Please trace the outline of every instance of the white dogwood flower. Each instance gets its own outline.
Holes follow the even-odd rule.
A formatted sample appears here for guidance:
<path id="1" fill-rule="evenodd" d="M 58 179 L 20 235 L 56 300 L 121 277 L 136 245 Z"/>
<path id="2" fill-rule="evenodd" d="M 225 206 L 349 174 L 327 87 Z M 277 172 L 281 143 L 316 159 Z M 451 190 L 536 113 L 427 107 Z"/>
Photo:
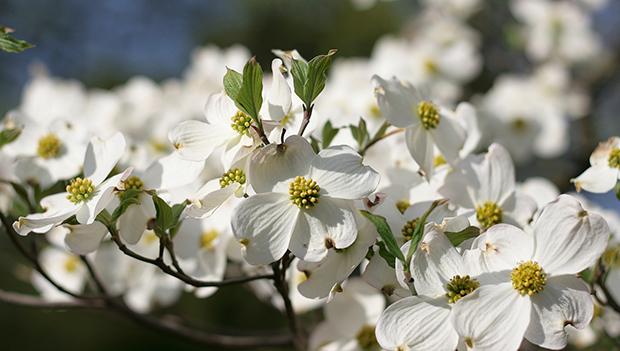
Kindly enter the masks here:
<path id="1" fill-rule="evenodd" d="M 253 122 L 251 117 L 238 109 L 235 104 L 224 92 L 210 95 L 207 100 L 205 107 L 205 114 L 206 122 L 193 120 L 183 121 L 169 133 L 169 140 L 180 155 L 187 160 L 198 161 L 204 161 L 217 149 L 222 147 L 225 151 L 222 157 L 226 168 L 247 155 L 252 151 L 254 143 L 251 126 Z"/>
<path id="2" fill-rule="evenodd" d="M 571 180 L 575 185 L 577 191 L 584 190 L 595 193 L 604 193 L 613 189 L 620 177 L 620 137 L 613 137 L 604 142 L 600 143 L 591 155 L 590 160 L 591 167 L 589 168 L 576 178 Z"/>
<path id="3" fill-rule="evenodd" d="M 395 78 L 387 80 L 375 75 L 373 79 L 375 86 L 375 95 L 382 114 L 388 122 L 397 127 L 406 128 L 406 142 L 410 153 L 423 172 L 430 178 L 434 156 L 433 152 L 435 145 L 449 163 L 454 163 L 457 159 L 466 139 L 465 128 L 453 118 L 452 113 L 431 101 L 423 99 L 417 90 L 409 83 L 400 81 Z"/>
<path id="4" fill-rule="evenodd" d="M 19 234 L 25 235 L 32 231 L 39 233 L 44 233 L 74 215 L 80 224 L 90 224 L 94 222 L 96 217 L 113 199 L 115 190 L 130 173 L 131 169 L 125 171 L 106 179 L 125 151 L 125 139 L 121 133 L 117 133 L 108 139 L 93 138 L 88 145 L 84 161 L 84 176 L 74 178 L 66 188 L 66 191 L 43 198 L 40 203 L 46 212 L 31 214 L 25 217 L 21 217 L 12 225 Z"/>
<path id="5" fill-rule="evenodd" d="M 492 272 L 493 284 L 482 286 L 454 307 L 453 324 L 467 346 L 474 350 L 517 350 L 523 337 L 535 344 L 545 348 L 562 349 L 567 344 L 565 328 L 568 324 L 580 330 L 589 324 L 594 309 L 588 286 L 575 275 L 591 266 L 605 250 L 610 232 L 606 221 L 598 215 L 585 211 L 577 200 L 567 195 L 561 195 L 556 200 L 545 207 L 533 225 L 532 233 L 527 233 L 514 226 L 502 224 L 493 227 L 474 240 L 472 248 L 468 253 L 483 271 Z"/>
<path id="6" fill-rule="evenodd" d="M 252 264 L 267 264 L 281 258 L 288 248 L 296 256 L 303 260 L 316 262 L 321 260 L 330 248 L 343 249 L 353 244 L 357 236 L 358 227 L 354 212 L 353 201 L 367 196 L 375 189 L 379 182 L 379 175 L 371 168 L 362 164 L 362 157 L 348 146 L 337 146 L 322 150 L 318 155 L 314 155 L 310 145 L 305 139 L 297 136 L 290 136 L 284 144 L 271 144 L 258 151 L 251 159 L 251 184 L 258 193 L 244 200 L 236 209 L 232 218 L 232 226 L 235 236 L 244 247 L 245 259 Z"/>
<path id="7" fill-rule="evenodd" d="M 442 231 L 437 228 L 431 228 L 425 235 L 413 256 L 411 264 L 411 273 L 414 285 L 418 295 L 404 298 L 389 306 L 382 314 L 377 324 L 377 340 L 384 349 L 391 350 L 440 350 L 451 351 L 456 349 L 459 337 L 451 322 L 453 307 L 458 305 L 461 299 L 476 290 L 480 285 L 480 280 L 474 276 L 476 269 L 469 266 Z"/>
<path id="8" fill-rule="evenodd" d="M 465 210 L 473 223 L 478 223 L 481 228 L 487 228 L 499 223 L 508 223 L 521 226 L 526 225 L 536 209 L 535 201 L 523 193 L 516 191 L 514 166 L 508 153 L 500 144 L 492 144 L 486 154 L 468 156 L 457 164 L 455 168 L 446 176 L 444 185 L 438 191 L 452 202 Z"/>
<path id="9" fill-rule="evenodd" d="M 375 326 L 381 312 L 385 306 L 385 299 L 381 293 L 358 278 L 352 278 L 344 284 L 341 292 L 337 293 L 331 301 L 324 306 L 325 321 L 318 325 L 311 335 L 309 342 L 309 350 L 316 351 L 347 351 L 380 350 L 375 337 Z"/>

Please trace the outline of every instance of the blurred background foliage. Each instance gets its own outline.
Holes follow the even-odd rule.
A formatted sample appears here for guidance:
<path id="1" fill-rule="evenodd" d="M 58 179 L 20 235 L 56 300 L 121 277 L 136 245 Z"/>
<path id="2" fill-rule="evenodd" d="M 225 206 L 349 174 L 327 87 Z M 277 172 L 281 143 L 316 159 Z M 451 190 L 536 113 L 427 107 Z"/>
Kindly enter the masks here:
<path id="1" fill-rule="evenodd" d="M 35 44 L 36 48 L 17 55 L 0 53 L 0 116 L 19 104 L 22 89 L 37 65 L 43 65 L 52 76 L 79 80 L 89 87 L 110 88 L 125 82 L 132 76 L 143 75 L 158 81 L 179 76 L 188 65 L 194 47 L 210 44 L 226 47 L 237 43 L 248 47 L 266 70 L 272 58 L 271 48 L 297 49 L 307 58 L 336 47 L 342 57 L 369 56 L 378 37 L 408 30 L 408 21 L 419 8 L 413 1 L 380 2 L 369 10 L 355 10 L 349 0 L 225 0 L 131 0 L 84 1 L 78 0 L 0 0 L 0 24 L 15 28 L 17 36 Z M 37 350 L 53 348 L 71 350 L 85 347 L 89 350 L 217 350 L 190 344 L 143 328 L 114 314 L 86 311 L 50 312 L 0 304 L 1 350 Z M 620 133 L 620 76 L 617 59 L 612 68 L 605 68 L 601 82 L 592 93 L 593 115 L 572 125 L 571 137 L 574 142 L 567 156 L 561 159 L 533 161 L 520 170 L 519 179 L 534 175 L 560 176 L 561 180 L 555 179 L 564 191 L 571 190 L 565 179 L 584 169 L 590 152 L 598 141 Z M 232 331 L 284 328 L 284 320 L 271 305 L 256 302 L 256 298 L 243 287 L 227 287 L 205 302 L 186 295 L 175 307 L 157 312 L 163 314 L 172 312 L 187 316 L 200 325 Z M 486 1 L 485 8 L 470 19 L 471 24 L 484 32 L 482 51 L 486 67 L 481 75 L 467 86 L 465 98 L 488 89 L 499 72 L 528 72 L 527 60 L 511 51 L 511 37 L 506 0 Z M 0 280 L 4 288 L 33 293 L 28 281 L 25 265 L 17 265 L 18 271 L 7 271 L 19 258 L 3 235 L 0 240 Z M 595 15 L 595 24 L 605 43 L 620 57 L 620 0 L 610 0 L 610 5 Z M 605 206 L 619 209 L 612 193 L 590 197 Z M 608 349 L 613 346 L 604 343 L 595 349 Z"/>

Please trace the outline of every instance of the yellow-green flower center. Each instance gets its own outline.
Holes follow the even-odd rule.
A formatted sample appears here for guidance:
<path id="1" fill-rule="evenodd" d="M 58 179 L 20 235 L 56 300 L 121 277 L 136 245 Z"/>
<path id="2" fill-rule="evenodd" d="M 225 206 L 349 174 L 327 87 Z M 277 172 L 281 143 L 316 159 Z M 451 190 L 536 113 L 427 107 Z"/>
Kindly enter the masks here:
<path id="1" fill-rule="evenodd" d="M 440 122 L 440 117 L 438 109 L 436 105 L 431 102 L 427 101 L 421 101 L 417 107 L 417 113 L 422 123 L 423 127 L 427 130 L 436 128 Z"/>
<path id="2" fill-rule="evenodd" d="M 411 205 L 410 201 L 406 199 L 402 199 L 404 200 L 401 200 L 396 203 L 396 207 L 402 215 Z"/>
<path id="3" fill-rule="evenodd" d="M 289 190 L 290 200 L 296 205 L 301 208 L 309 209 L 313 207 L 318 203 L 320 195 L 319 193 L 320 189 L 319 185 L 313 180 L 309 178 L 306 178 L 301 176 L 297 176 L 289 185 Z"/>
<path id="4" fill-rule="evenodd" d="M 237 132 L 242 135 L 247 135 L 250 127 L 252 123 L 252 118 L 248 115 L 241 111 L 238 111 L 235 115 L 231 117 L 231 128 Z"/>
<path id="5" fill-rule="evenodd" d="M 478 280 L 472 278 L 468 275 L 462 276 L 456 275 L 450 280 L 446 286 L 446 295 L 449 303 L 454 303 L 471 293 L 481 285 Z"/>
<path id="6" fill-rule="evenodd" d="M 375 334 L 375 326 L 368 325 L 364 325 L 358 332 L 356 337 L 359 347 L 365 350 L 369 350 L 379 346 Z"/>
<path id="7" fill-rule="evenodd" d="M 424 67 L 429 74 L 433 75 L 438 73 L 439 72 L 439 68 L 435 60 L 431 59 L 428 59 L 424 61 Z"/>
<path id="8" fill-rule="evenodd" d="M 476 208 L 476 217 L 478 221 L 483 228 L 488 228 L 494 225 L 502 222 L 502 216 L 503 212 L 501 208 L 495 202 L 488 201 Z"/>
<path id="9" fill-rule="evenodd" d="M 374 118 L 378 118 L 382 116 L 381 110 L 377 104 L 372 104 L 369 108 L 370 116 Z"/>
<path id="10" fill-rule="evenodd" d="M 408 241 L 411 240 L 416 228 L 418 218 L 416 218 L 407 222 L 406 222 L 401 231 L 402 236 Z"/>
<path id="11" fill-rule="evenodd" d="M 610 153 L 609 155 L 608 162 L 609 167 L 613 168 L 617 168 L 620 169 L 620 148 L 613 148 Z"/>
<path id="12" fill-rule="evenodd" d="M 433 161 L 433 165 L 434 167 L 438 167 L 447 163 L 446 159 L 442 155 L 438 155 L 434 157 Z"/>
<path id="13" fill-rule="evenodd" d="M 527 124 L 526 120 L 522 117 L 518 117 L 514 119 L 513 119 L 510 124 L 513 130 L 517 132 L 522 132 L 526 130 L 527 128 Z"/>
<path id="14" fill-rule="evenodd" d="M 79 176 L 71 181 L 69 185 L 66 186 L 66 190 L 69 194 L 67 195 L 67 199 L 75 204 L 80 203 L 78 202 L 86 201 L 91 198 L 94 192 L 94 187 L 91 180 L 87 178 L 82 179 Z"/>
<path id="15" fill-rule="evenodd" d="M 206 231 L 201 235 L 199 244 L 201 249 L 206 249 L 210 250 L 214 248 L 215 242 L 219 235 L 219 231 L 213 229 L 211 230 Z"/>
<path id="16" fill-rule="evenodd" d="M 62 147 L 62 143 L 58 137 L 54 133 L 49 133 L 39 139 L 37 149 L 37 153 L 41 158 L 46 159 L 56 158 L 60 155 Z"/>
<path id="17" fill-rule="evenodd" d="M 137 190 L 143 190 L 144 186 L 144 184 L 142 180 L 137 176 L 131 176 L 126 179 L 126 180 L 122 181 L 122 185 L 124 190 L 136 189 Z"/>
<path id="18" fill-rule="evenodd" d="M 65 265 L 63 265 L 66 272 L 72 273 L 76 271 L 77 270 L 79 265 L 79 261 L 77 257 L 75 256 L 70 256 L 65 259 L 64 264 Z"/>
<path id="19" fill-rule="evenodd" d="M 530 260 L 520 264 L 520 265 L 513 269 L 511 275 L 513 288 L 518 291 L 520 295 L 524 296 L 525 295 L 531 296 L 543 291 L 546 283 L 546 274 L 538 263 Z"/>
<path id="20" fill-rule="evenodd" d="M 242 170 L 238 168 L 234 168 L 223 174 L 219 181 L 221 188 L 223 188 L 231 184 L 236 183 L 240 184 L 241 185 L 245 184 L 246 180 L 246 178 L 245 174 Z"/>

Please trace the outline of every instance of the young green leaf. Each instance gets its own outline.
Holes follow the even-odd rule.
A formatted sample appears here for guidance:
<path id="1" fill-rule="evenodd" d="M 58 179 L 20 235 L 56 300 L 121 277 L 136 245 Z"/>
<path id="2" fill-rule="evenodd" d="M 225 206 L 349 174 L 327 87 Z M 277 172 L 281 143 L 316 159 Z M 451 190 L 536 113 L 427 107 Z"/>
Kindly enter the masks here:
<path id="1" fill-rule="evenodd" d="M 324 89 L 327 76 L 327 71 L 331 65 L 332 57 L 338 50 L 332 49 L 325 55 L 318 55 L 308 62 L 308 71 L 307 80 L 304 89 L 306 100 L 306 106 L 311 106 L 312 103 Z"/>
<path id="2" fill-rule="evenodd" d="M 34 47 L 33 45 L 23 40 L 17 39 L 9 34 L 13 31 L 6 27 L 0 27 L 0 50 L 11 53 L 19 53 L 27 49 Z"/>
<path id="3" fill-rule="evenodd" d="M 258 124 L 259 114 L 262 104 L 262 91 L 263 87 L 262 85 L 263 73 L 260 65 L 256 62 L 255 58 L 251 58 L 244 67 L 242 80 L 240 89 L 236 97 L 235 101 L 240 109 L 245 113 L 252 117 Z"/>
<path id="4" fill-rule="evenodd" d="M 0 148 L 1 148 L 5 145 L 10 143 L 17 139 L 21 133 L 22 130 L 19 128 L 8 128 L 10 129 L 5 129 L 1 131 L 0 132 Z"/>
<path id="5" fill-rule="evenodd" d="M 322 148 L 328 148 L 334 138 L 338 133 L 339 132 L 339 128 L 334 128 L 331 123 L 332 122 L 328 120 L 324 126 L 322 132 Z"/>
<path id="6" fill-rule="evenodd" d="M 405 258 L 396 241 L 391 229 L 388 224 L 385 218 L 381 216 L 373 214 L 362 209 L 361 214 L 369 220 L 375 227 L 385 245 L 386 250 L 393 256 L 399 259 L 404 265 Z"/>
<path id="7" fill-rule="evenodd" d="M 480 234 L 480 229 L 474 226 L 470 226 L 458 232 L 444 232 L 450 241 L 454 246 L 458 246 L 464 241 L 475 237 Z"/>
<path id="8" fill-rule="evenodd" d="M 297 96 L 306 104 L 305 95 L 305 85 L 308 78 L 308 65 L 306 62 L 299 60 L 294 60 L 293 58 L 292 62 L 291 73 L 293 77 L 294 90 Z"/>
<path id="9" fill-rule="evenodd" d="M 130 205 L 140 205 L 140 195 L 143 191 L 139 189 L 128 189 L 120 193 L 120 203 L 118 207 L 114 211 L 112 214 L 112 220 L 115 221 L 125 212 Z"/>
<path id="10" fill-rule="evenodd" d="M 390 253 L 386 247 L 385 243 L 382 241 L 376 242 L 379 247 L 379 253 L 380 255 L 391 268 L 395 268 L 395 262 L 396 258 Z"/>
<path id="11" fill-rule="evenodd" d="M 227 72 L 224 76 L 223 81 L 224 89 L 227 95 L 235 102 L 241 88 L 242 84 L 243 77 L 242 77 L 241 73 L 235 71 L 227 67 Z"/>

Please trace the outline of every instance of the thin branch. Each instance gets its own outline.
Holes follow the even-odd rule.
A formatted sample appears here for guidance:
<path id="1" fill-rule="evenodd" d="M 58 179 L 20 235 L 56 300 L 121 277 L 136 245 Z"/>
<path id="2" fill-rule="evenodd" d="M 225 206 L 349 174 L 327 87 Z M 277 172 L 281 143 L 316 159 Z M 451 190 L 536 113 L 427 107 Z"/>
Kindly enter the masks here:
<path id="1" fill-rule="evenodd" d="M 289 255 L 288 251 L 281 260 L 272 263 L 272 268 L 274 275 L 274 285 L 283 300 L 284 305 L 289 327 L 293 336 L 293 341 L 296 350 L 301 351 L 305 350 L 305 339 L 302 331 L 299 326 L 296 315 L 291 302 L 289 295 L 288 283 L 286 280 L 286 271 L 292 260 L 289 259 Z"/>
<path id="2" fill-rule="evenodd" d="M 402 132 L 406 129 L 399 128 L 401 129 L 396 129 L 386 133 L 382 136 L 378 138 L 376 138 L 372 140 L 366 145 L 364 147 L 359 153 L 363 156 L 367 152 L 370 147 L 374 145 L 380 141 L 385 139 L 391 136 Z"/>
<path id="3" fill-rule="evenodd" d="M 308 109 L 304 104 L 303 119 L 300 128 L 297 134 L 302 137 L 310 121 L 312 114 L 314 106 L 315 105 L 311 105 Z"/>
<path id="4" fill-rule="evenodd" d="M 597 268 L 598 266 L 596 277 L 596 282 L 605 296 L 605 304 L 611 308 L 618 313 L 620 313 L 620 305 L 615 299 L 607 287 L 605 281 L 606 272 L 605 271 L 605 267 L 601 258 L 597 263 Z"/>
<path id="5" fill-rule="evenodd" d="M 31 295 L 5 291 L 0 289 L 0 301 L 2 302 L 21 306 L 39 308 L 54 310 L 81 309 L 86 309 L 101 308 L 105 307 L 105 301 L 97 299 L 79 300 L 75 300 L 63 302 L 55 302 L 47 301 Z"/>
<path id="6" fill-rule="evenodd" d="M 112 239 L 123 253 L 137 260 L 157 266 L 165 273 L 174 277 L 186 283 L 195 287 L 221 287 L 244 283 L 256 280 L 267 279 L 274 279 L 273 275 L 269 274 L 232 278 L 220 281 L 205 281 L 196 279 L 176 271 L 173 269 L 162 260 L 149 258 L 141 255 L 130 249 L 121 241 L 117 231 L 112 226 L 108 227 L 111 234 Z"/>
<path id="7" fill-rule="evenodd" d="M 35 270 L 45 279 L 51 284 L 58 290 L 66 294 L 79 299 L 79 295 L 65 288 L 59 284 L 53 279 L 49 276 L 45 270 L 41 265 L 39 261 L 36 253 L 30 252 L 22 245 L 18 239 L 21 236 L 17 233 L 16 233 L 7 217 L 0 211 L 0 220 L 5 228 L 7 235 L 11 241 L 21 254 L 33 265 Z"/>

